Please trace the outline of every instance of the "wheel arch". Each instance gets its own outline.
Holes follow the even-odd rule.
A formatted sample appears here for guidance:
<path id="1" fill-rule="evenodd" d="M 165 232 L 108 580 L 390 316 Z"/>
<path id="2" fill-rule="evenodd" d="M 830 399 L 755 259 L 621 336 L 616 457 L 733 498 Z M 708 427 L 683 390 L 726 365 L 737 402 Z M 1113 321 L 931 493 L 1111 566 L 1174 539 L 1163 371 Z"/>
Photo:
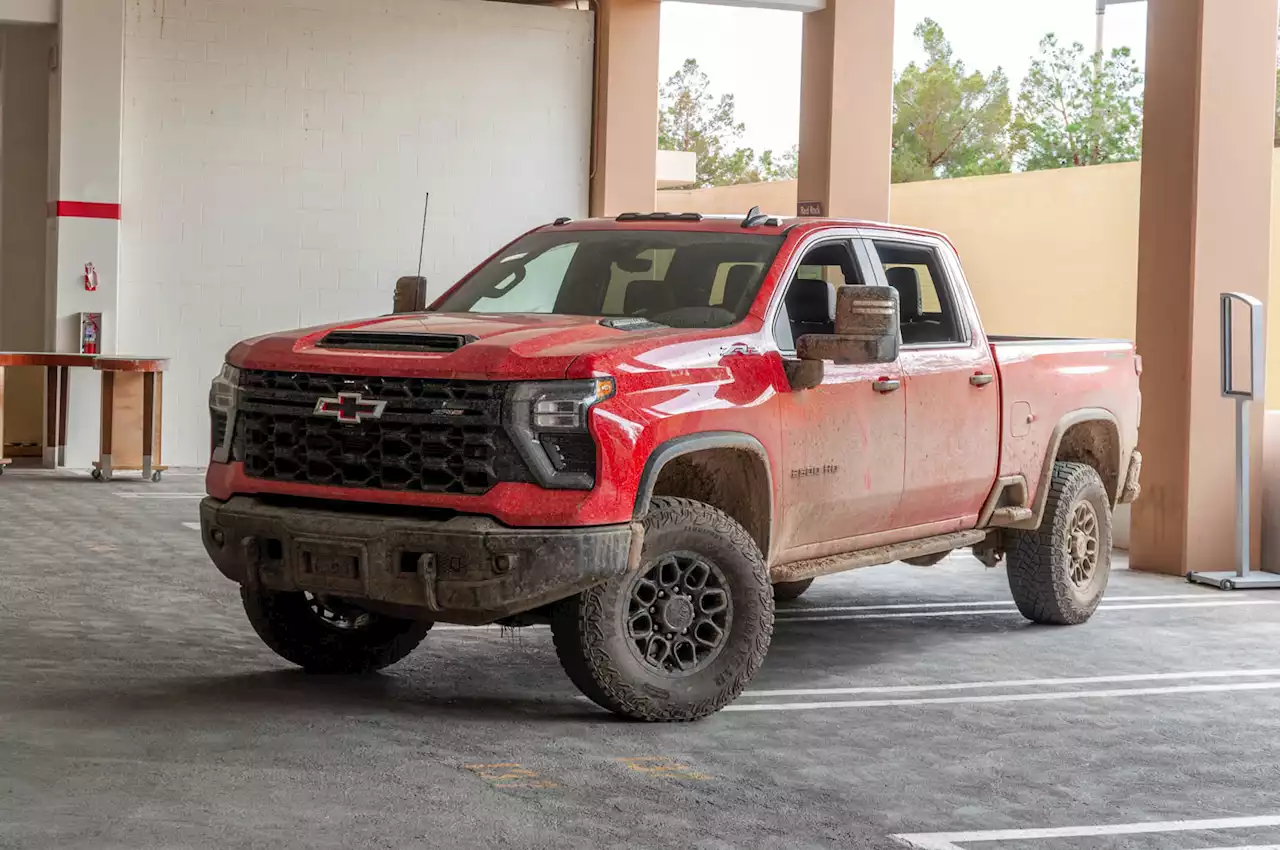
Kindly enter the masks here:
<path id="1" fill-rule="evenodd" d="M 634 518 L 640 520 L 647 514 L 654 496 L 677 496 L 701 501 L 723 511 L 746 529 L 767 559 L 772 538 L 774 499 L 772 472 L 767 451 L 757 437 L 741 432 L 712 432 L 674 438 L 659 445 L 649 456 L 642 471 L 634 509 Z"/>
<path id="2" fill-rule="evenodd" d="M 1017 524 L 1013 528 L 1036 529 L 1042 523 L 1048 499 L 1055 464 L 1059 462 L 1073 462 L 1090 466 L 1100 475 L 1111 506 L 1116 505 L 1121 492 L 1123 465 L 1121 437 L 1119 424 L 1114 414 L 1104 408 L 1085 408 L 1068 413 L 1058 423 L 1048 443 L 1033 505 L 1033 519 Z"/>

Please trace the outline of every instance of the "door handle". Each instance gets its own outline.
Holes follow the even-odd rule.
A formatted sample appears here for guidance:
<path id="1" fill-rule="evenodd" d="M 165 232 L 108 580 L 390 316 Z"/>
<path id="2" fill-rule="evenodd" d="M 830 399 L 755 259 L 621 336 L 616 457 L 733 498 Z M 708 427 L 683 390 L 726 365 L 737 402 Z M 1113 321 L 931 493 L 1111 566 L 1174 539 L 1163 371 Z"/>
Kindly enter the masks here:
<path id="1" fill-rule="evenodd" d="M 978 373 L 971 376 L 969 380 L 972 386 L 980 388 L 985 387 L 993 383 L 995 379 L 993 375 L 984 373 Z"/>
<path id="2" fill-rule="evenodd" d="M 894 379 L 882 378 L 871 384 L 874 391 L 881 394 L 887 394 L 901 389 L 901 381 Z"/>

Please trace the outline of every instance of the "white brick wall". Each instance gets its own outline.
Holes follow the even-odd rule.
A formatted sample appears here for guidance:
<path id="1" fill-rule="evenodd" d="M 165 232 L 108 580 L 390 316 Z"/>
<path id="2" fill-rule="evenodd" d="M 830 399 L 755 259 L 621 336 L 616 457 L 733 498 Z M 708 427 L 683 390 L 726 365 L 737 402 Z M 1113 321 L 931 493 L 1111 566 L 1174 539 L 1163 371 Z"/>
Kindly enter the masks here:
<path id="1" fill-rule="evenodd" d="M 126 17 L 119 351 L 173 356 L 173 370 L 166 380 L 165 461 L 173 466 L 208 462 L 206 390 L 227 349 L 241 338 L 276 330 L 388 312 L 395 279 L 416 270 L 424 191 L 432 192 L 425 271 L 437 292 L 522 229 L 558 216 L 586 214 L 591 105 L 592 23 L 589 13 L 470 0 L 126 0 Z"/>

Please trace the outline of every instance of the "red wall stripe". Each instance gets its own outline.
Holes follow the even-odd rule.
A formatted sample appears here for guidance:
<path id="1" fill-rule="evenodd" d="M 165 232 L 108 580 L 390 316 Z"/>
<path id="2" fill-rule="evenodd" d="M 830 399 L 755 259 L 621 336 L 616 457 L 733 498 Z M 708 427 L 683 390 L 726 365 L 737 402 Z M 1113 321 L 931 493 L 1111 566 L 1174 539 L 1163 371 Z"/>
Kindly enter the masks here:
<path id="1" fill-rule="evenodd" d="M 50 204 L 52 215 L 56 217 L 71 217 L 97 219 L 120 220 L 121 216 L 121 204 L 66 201 L 58 201 Z"/>

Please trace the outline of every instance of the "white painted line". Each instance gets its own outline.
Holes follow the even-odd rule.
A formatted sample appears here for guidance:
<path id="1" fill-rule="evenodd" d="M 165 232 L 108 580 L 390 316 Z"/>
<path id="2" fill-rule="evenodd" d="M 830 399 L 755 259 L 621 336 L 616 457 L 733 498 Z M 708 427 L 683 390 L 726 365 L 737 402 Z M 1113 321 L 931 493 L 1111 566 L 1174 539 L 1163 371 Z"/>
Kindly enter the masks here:
<path id="1" fill-rule="evenodd" d="M 896 693 L 919 693 L 924 692 L 1047 687 L 1134 682 L 1171 681 L 1194 679 L 1273 677 L 1280 676 L 1280 668 L 1252 670 L 1220 670 L 1114 675 L 1079 678 L 1037 679 L 916 685 L 896 685 L 815 689 L 754 690 L 743 693 L 742 698 L 755 697 L 788 697 Z"/>
<path id="2" fill-rule="evenodd" d="M 183 522 L 182 525 L 187 529 L 199 532 L 203 530 L 200 522 Z"/>
<path id="3" fill-rule="evenodd" d="M 935 705 L 1031 702 L 1202 693 L 1245 691 L 1280 690 L 1280 681 L 1214 684 L 1145 688 L 1010 694 L 851 701 L 786 703 L 737 704 L 726 707 L 724 711 L 754 712 L 763 711 L 801 711 Z"/>
<path id="4" fill-rule="evenodd" d="M 159 492 L 153 493 L 121 491 L 115 491 L 114 494 L 118 498 L 140 500 L 188 500 L 201 499 L 205 498 L 206 494 L 202 492 L 198 493 L 163 493 Z"/>
<path id="5" fill-rule="evenodd" d="M 1057 828 L 1023 829 L 896 835 L 895 839 L 916 850 L 965 850 L 960 846 L 964 843 L 1054 839 L 1239 829 L 1280 826 L 1280 816 L 1269 816 L 1228 818 Z"/>
<path id="6" fill-rule="evenodd" d="M 1018 614 L 1018 610 L 996 609 L 968 609 L 966 610 L 880 613 L 839 615 L 828 615 L 813 617 L 788 617 L 777 620 L 788 624 L 817 622 L 915 618 L 930 618 L 986 615 L 990 614 L 1009 615 Z M 1174 608 L 1196 608 L 1271 605 L 1280 605 L 1280 596 L 1269 599 L 1217 599 L 1201 602 L 1114 604 L 1104 604 L 1097 610 L 1101 612 L 1121 610 L 1136 610 Z"/>
<path id="7" fill-rule="evenodd" d="M 819 607 L 778 609 L 777 614 L 779 618 L 805 615 L 813 613 L 827 613 L 924 609 L 935 609 L 973 607 L 1012 606 L 1016 604 L 1011 600 L 995 600 L 989 601 L 936 602 L 922 603 L 905 603 L 878 605 Z M 1181 594 L 1166 594 L 1146 596 L 1106 596 L 1103 602 L 1127 602 L 1200 599 L 1214 595 L 1212 590 L 1197 593 Z"/>

